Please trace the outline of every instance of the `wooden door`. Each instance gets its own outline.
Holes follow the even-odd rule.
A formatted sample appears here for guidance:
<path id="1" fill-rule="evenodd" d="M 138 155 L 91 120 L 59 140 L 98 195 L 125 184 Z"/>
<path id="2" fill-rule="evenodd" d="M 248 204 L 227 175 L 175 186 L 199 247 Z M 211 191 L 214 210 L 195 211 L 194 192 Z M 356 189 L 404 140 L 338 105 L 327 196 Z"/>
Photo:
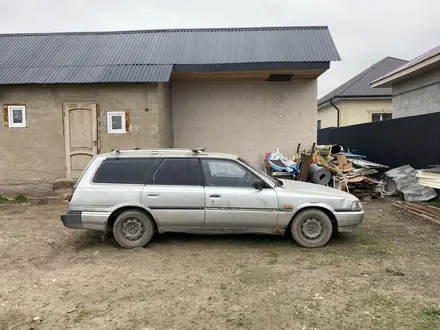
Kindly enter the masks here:
<path id="1" fill-rule="evenodd" d="M 77 178 L 92 157 L 98 153 L 97 109 L 97 103 L 65 103 L 63 106 L 64 130 L 65 142 L 66 164 L 66 178 Z"/>

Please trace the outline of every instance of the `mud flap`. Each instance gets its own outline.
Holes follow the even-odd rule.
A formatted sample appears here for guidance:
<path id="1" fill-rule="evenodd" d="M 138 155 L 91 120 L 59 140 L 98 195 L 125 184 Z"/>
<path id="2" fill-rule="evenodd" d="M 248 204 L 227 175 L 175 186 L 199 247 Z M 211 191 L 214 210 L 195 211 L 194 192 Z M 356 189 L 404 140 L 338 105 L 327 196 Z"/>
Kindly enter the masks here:
<path id="1" fill-rule="evenodd" d="M 108 233 L 107 220 L 104 225 L 104 229 L 102 237 L 102 242 L 104 242 L 106 237 Z"/>

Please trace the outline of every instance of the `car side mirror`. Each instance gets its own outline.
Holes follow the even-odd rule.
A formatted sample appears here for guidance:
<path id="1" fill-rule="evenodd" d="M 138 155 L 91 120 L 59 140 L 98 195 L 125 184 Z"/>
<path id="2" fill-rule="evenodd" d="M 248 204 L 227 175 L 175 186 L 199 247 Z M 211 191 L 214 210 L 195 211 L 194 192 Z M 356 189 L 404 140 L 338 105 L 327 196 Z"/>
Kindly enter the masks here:
<path id="1" fill-rule="evenodd" d="M 253 182 L 253 186 L 256 190 L 260 190 L 261 191 L 265 186 L 265 185 L 264 181 L 258 181 L 254 183 Z"/>

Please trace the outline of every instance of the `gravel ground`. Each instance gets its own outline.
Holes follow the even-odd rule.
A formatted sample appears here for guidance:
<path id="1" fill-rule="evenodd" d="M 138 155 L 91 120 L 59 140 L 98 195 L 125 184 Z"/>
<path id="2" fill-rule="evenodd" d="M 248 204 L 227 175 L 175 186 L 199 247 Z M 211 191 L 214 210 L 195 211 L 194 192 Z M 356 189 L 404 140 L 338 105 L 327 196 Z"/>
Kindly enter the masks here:
<path id="1" fill-rule="evenodd" d="M 328 246 L 318 249 L 301 249 L 288 238 L 264 236 L 197 236 L 176 234 L 156 236 L 146 248 L 127 250 L 119 248 L 112 238 L 102 243 L 99 233 L 63 228 L 58 216 L 66 210 L 66 204 L 38 206 L 22 205 L 0 205 L 0 329 L 285 329 L 440 329 L 440 226 L 398 210 L 386 201 L 365 202 L 366 222 L 356 233 L 335 235 Z"/>

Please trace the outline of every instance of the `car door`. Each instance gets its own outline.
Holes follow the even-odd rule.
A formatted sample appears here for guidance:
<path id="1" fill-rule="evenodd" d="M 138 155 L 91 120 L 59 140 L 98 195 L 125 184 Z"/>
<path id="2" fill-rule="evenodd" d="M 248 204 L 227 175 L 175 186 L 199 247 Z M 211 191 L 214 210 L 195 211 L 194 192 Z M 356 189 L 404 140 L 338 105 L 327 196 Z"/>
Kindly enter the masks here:
<path id="1" fill-rule="evenodd" d="M 158 220 L 159 226 L 159 231 L 190 231 L 193 229 L 199 230 L 203 228 L 205 217 L 205 199 L 200 163 L 197 158 L 165 158 L 152 176 L 149 183 L 143 189 L 141 199 L 142 204 L 150 208 Z"/>
<path id="2" fill-rule="evenodd" d="M 207 230 L 217 230 L 233 232 L 258 232 L 271 233 L 277 222 L 278 216 L 278 199 L 277 194 L 274 189 L 267 186 L 261 190 L 257 190 L 252 184 L 262 180 L 251 171 L 236 161 L 227 159 L 202 159 L 202 164 L 205 180 L 205 193 L 206 207 L 205 224 L 204 228 Z"/>

